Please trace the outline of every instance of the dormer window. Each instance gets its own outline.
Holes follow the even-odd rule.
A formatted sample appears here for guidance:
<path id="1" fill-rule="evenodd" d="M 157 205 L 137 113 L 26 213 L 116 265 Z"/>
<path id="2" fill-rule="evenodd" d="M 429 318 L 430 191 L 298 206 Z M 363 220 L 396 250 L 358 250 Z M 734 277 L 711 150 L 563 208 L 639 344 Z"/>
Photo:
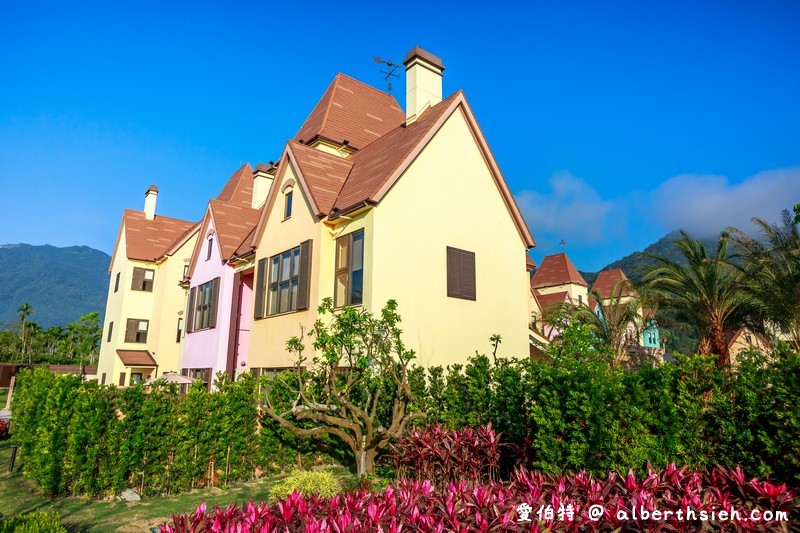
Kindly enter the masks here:
<path id="1" fill-rule="evenodd" d="M 285 193 L 284 210 L 284 220 L 290 218 L 292 213 L 293 190 L 292 192 L 291 188 L 289 191 Z"/>

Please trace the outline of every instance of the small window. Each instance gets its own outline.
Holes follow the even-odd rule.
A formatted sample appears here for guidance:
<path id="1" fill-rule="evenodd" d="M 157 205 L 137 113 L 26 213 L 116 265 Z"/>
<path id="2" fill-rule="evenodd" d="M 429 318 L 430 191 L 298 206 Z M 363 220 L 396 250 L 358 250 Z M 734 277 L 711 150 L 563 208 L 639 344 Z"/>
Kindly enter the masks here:
<path id="1" fill-rule="evenodd" d="M 284 216 L 284 220 L 290 218 L 292 214 L 292 209 L 293 191 L 290 191 L 285 194 Z"/>
<path id="2" fill-rule="evenodd" d="M 213 246 L 213 237 L 212 237 L 207 240 L 207 255 L 206 260 L 210 260 L 211 258 Z"/>
<path id="3" fill-rule="evenodd" d="M 141 383 L 143 378 L 143 374 L 141 373 L 132 373 L 131 376 L 131 384 L 136 385 L 134 384 L 139 384 Z"/>
<path id="4" fill-rule="evenodd" d="M 109 324 L 107 335 L 107 342 L 111 342 L 113 331 L 114 322 L 112 320 Z"/>
<path id="5" fill-rule="evenodd" d="M 101 385 L 105 385 L 106 383 L 106 373 L 102 373 L 101 377 L 101 381 L 100 383 Z"/>
<path id="6" fill-rule="evenodd" d="M 582 303 L 582 295 L 578 295 L 578 304 L 579 306 L 582 305 L 583 301 Z"/>
<path id="7" fill-rule="evenodd" d="M 184 264 L 183 275 L 183 279 L 186 279 L 188 276 L 189 270 L 189 266 L 187 263 L 185 266 Z"/>
<path id="8" fill-rule="evenodd" d="M 475 253 L 468 251 L 455 248 L 446 246 L 447 294 L 448 297 L 470 300 L 476 300 L 476 284 Z"/>
<path id="9" fill-rule="evenodd" d="M 360 230 L 351 234 L 338 238 L 336 243 L 334 303 L 335 307 L 363 304 L 364 258 L 364 231 Z"/>
<path id="10" fill-rule="evenodd" d="M 117 293 L 119 288 L 121 272 L 117 272 L 115 280 L 114 293 Z"/>
<path id="11" fill-rule="evenodd" d="M 183 333 L 183 327 L 184 323 L 182 317 L 179 317 L 178 320 L 177 329 L 176 342 L 181 342 L 181 338 Z"/>
<path id="12" fill-rule="evenodd" d="M 182 369 L 181 374 L 186 376 L 194 380 L 201 380 L 207 390 L 210 390 L 211 384 L 212 372 L 212 368 L 190 368 L 188 369 Z"/>
<path id="13" fill-rule="evenodd" d="M 750 334 L 746 335 L 746 339 L 747 343 L 752 344 L 752 339 Z"/>
<path id="14" fill-rule="evenodd" d="M 154 270 L 135 267 L 133 271 L 133 276 L 131 289 L 135 291 L 140 291 L 153 292 Z"/>
<path id="15" fill-rule="evenodd" d="M 140 319 L 128 319 L 127 324 L 125 338 L 125 342 L 130 343 L 146 343 L 147 341 L 149 325 L 149 321 Z"/>

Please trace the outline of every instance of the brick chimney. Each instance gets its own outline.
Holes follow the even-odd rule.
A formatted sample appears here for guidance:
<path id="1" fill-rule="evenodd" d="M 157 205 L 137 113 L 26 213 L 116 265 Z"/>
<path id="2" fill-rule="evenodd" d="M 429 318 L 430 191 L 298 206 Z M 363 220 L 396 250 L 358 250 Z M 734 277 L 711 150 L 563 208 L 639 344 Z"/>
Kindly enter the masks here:
<path id="1" fill-rule="evenodd" d="M 406 111 L 407 123 L 413 123 L 427 107 L 433 106 L 442 101 L 442 74 L 445 68 L 442 64 L 442 60 L 421 48 L 417 46 L 409 51 L 403 63 L 406 67 Z"/>
<path id="2" fill-rule="evenodd" d="M 158 189 L 156 185 L 151 185 L 147 190 L 145 194 L 145 198 L 144 209 L 145 217 L 149 220 L 153 220 L 155 216 L 156 202 L 157 201 Z"/>

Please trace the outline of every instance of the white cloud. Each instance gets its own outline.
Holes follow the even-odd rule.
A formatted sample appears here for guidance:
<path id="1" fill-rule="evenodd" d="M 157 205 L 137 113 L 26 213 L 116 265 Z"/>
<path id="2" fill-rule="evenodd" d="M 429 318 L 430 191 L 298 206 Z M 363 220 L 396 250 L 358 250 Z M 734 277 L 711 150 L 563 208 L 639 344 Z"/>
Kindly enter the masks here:
<path id="1" fill-rule="evenodd" d="M 769 222 L 777 221 L 781 210 L 800 202 L 800 168 L 787 168 L 761 172 L 736 184 L 731 184 L 726 177 L 715 175 L 680 175 L 669 179 L 649 193 L 648 212 L 641 214 L 645 219 L 649 218 L 658 223 L 666 230 L 683 229 L 698 237 L 712 235 L 729 226 L 733 226 L 747 232 L 754 229 L 750 218 L 757 217 Z"/>
<path id="2" fill-rule="evenodd" d="M 514 196 L 536 240 L 543 236 L 550 240 L 565 240 L 571 244 L 597 244 L 608 240 L 621 229 L 620 214 L 615 202 L 601 198 L 600 194 L 586 181 L 567 172 L 552 174 L 549 180 L 550 192 L 544 193 L 528 190 L 522 191 Z"/>

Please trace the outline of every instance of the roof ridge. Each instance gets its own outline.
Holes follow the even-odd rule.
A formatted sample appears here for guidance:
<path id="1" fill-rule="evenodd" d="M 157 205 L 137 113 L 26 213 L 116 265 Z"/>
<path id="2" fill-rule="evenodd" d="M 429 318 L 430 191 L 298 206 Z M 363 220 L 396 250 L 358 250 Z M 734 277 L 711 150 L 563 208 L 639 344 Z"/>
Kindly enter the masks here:
<path id="1" fill-rule="evenodd" d="M 336 93 L 339 87 L 339 84 L 341 79 L 342 73 L 337 73 L 331 85 L 332 89 L 330 99 L 331 104 L 335 101 Z M 329 118 L 332 105 L 327 105 L 325 108 L 325 112 L 322 119 L 321 124 L 320 131 L 324 131 L 326 127 Z"/>

